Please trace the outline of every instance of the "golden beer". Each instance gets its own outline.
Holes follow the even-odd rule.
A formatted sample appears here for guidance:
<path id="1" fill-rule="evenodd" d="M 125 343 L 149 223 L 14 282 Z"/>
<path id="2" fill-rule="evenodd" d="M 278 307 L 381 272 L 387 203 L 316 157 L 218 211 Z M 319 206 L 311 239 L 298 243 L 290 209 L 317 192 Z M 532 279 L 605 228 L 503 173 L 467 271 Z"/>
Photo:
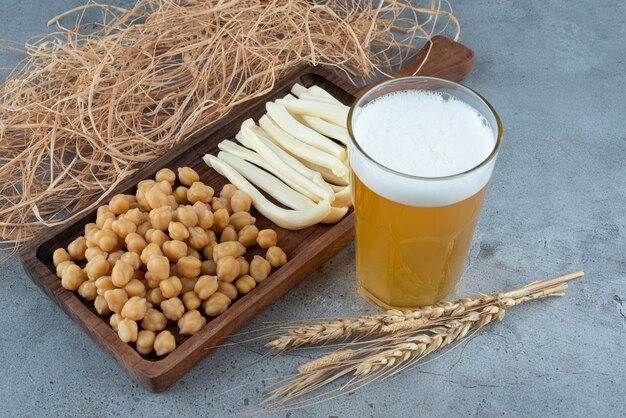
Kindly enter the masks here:
<path id="1" fill-rule="evenodd" d="M 351 182 L 355 212 L 357 285 L 359 294 L 378 308 L 388 309 L 392 308 L 409 309 L 431 304 L 452 297 L 458 286 L 494 163 L 501 135 L 499 120 L 488 104 L 469 89 L 452 82 L 424 77 L 409 77 L 384 83 L 367 92 L 352 108 L 349 119 L 351 142 L 349 146 L 351 169 Z M 477 159 L 468 169 L 443 176 L 421 177 L 394 170 L 394 159 L 402 160 L 402 149 L 382 163 L 370 155 L 363 142 L 359 143 L 359 131 L 354 125 L 359 123 L 359 110 L 379 98 L 385 98 L 389 91 L 396 92 L 411 89 L 436 90 L 455 97 L 476 109 L 481 116 L 493 143 L 472 158 Z M 383 141 L 379 146 L 378 155 L 394 154 L 393 147 L 402 147 L 402 141 L 392 135 L 394 127 L 384 126 L 378 131 L 379 126 L 372 121 L 374 115 L 370 111 L 368 129 L 365 133 Z M 401 123 L 405 115 L 388 112 L 395 124 Z M 471 153 L 473 149 L 461 150 L 455 159 Z M 422 124 L 422 131 L 429 130 Z M 456 138 L 460 132 L 453 132 Z M 433 144 L 439 143 L 435 137 Z"/>

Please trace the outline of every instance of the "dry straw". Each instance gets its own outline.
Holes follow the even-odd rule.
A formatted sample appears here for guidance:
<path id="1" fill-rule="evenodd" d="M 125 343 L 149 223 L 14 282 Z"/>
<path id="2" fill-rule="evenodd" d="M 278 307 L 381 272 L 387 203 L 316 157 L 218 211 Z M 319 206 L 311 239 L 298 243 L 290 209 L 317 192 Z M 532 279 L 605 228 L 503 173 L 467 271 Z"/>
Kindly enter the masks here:
<path id="1" fill-rule="evenodd" d="M 453 302 L 445 302 L 411 311 L 392 310 L 380 314 L 351 319 L 341 319 L 310 324 L 287 324 L 279 327 L 274 335 L 284 334 L 265 345 L 277 352 L 304 346 L 323 346 L 333 341 L 337 349 L 300 366 L 297 374 L 288 378 L 266 401 L 271 405 L 269 410 L 291 409 L 311 405 L 315 400 L 326 399 L 335 396 L 332 391 L 311 398 L 312 392 L 342 378 L 349 378 L 340 388 L 351 390 L 357 389 L 376 380 L 387 378 L 415 365 L 421 359 L 477 331 L 495 319 L 501 320 L 508 308 L 533 300 L 562 295 L 569 281 L 583 276 L 583 272 L 577 272 L 549 280 L 535 282 L 518 289 L 491 295 L 481 295 L 475 299 L 463 298 Z"/>
<path id="2" fill-rule="evenodd" d="M 0 240 L 13 248 L 43 227 L 61 224 L 98 204 L 100 199 L 141 165 L 165 153 L 175 145 L 227 113 L 235 106 L 268 92 L 279 78 L 296 65 L 307 63 L 334 68 L 351 80 L 378 77 L 412 55 L 425 40 L 449 27 L 456 39 L 460 30 L 457 20 L 435 0 L 422 7 L 413 6 L 410 1 L 362 2 L 335 0 L 320 4 L 303 0 L 162 1 L 140 0 L 129 10 L 90 3 L 50 20 L 60 31 L 37 38 L 26 44 L 26 61 L 0 86 L 0 179 Z M 84 32 L 81 28 L 82 12 L 93 7 L 102 12 L 103 21 L 94 31 Z M 66 28 L 60 25 L 60 17 L 79 14 L 74 26 Z"/>

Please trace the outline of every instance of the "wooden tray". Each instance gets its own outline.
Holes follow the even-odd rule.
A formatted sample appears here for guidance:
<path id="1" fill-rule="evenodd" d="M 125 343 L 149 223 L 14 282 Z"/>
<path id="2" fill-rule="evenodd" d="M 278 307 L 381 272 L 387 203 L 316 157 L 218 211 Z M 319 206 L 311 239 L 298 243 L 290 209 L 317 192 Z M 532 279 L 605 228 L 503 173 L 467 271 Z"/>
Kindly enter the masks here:
<path id="1" fill-rule="evenodd" d="M 68 224 L 42 231 L 21 250 L 21 259 L 26 271 L 34 282 L 72 318 L 92 339 L 138 382 L 154 391 L 162 391 L 174 383 L 207 354 L 319 266 L 352 239 L 354 221 L 352 212 L 335 225 L 319 225 L 298 231 L 290 231 L 279 228 L 256 212 L 258 228 L 272 227 L 278 232 L 279 244 L 287 253 L 289 261 L 248 294 L 237 299 L 225 313 L 209 321 L 201 331 L 191 337 L 177 336 L 177 348 L 164 358 L 142 356 L 131 346 L 121 341 L 108 323 L 108 318 L 97 315 L 91 303 L 85 301 L 75 293 L 63 289 L 52 265 L 52 252 L 59 247 L 66 247 L 73 239 L 82 234 L 84 225 L 95 220 L 95 210 Z M 358 92 L 356 88 L 326 69 L 306 66 L 296 70 L 278 82 L 271 92 L 234 110 L 226 117 L 177 146 L 164 156 L 155 160 L 119 185 L 112 193 L 132 193 L 140 180 L 153 177 L 158 170 L 164 167 L 173 168 L 190 166 L 198 172 L 202 180 L 218 191 L 225 182 L 224 178 L 206 166 L 201 157 L 206 153 L 216 154 L 218 141 L 234 137 L 243 121 L 249 118 L 257 120 L 265 113 L 265 102 L 284 96 L 296 82 L 306 86 L 318 84 L 346 104 L 351 104 Z M 437 37 L 433 39 L 427 63 L 421 69 L 420 74 L 460 80 L 471 71 L 474 56 L 471 50 L 446 38 Z M 416 58 L 395 75 L 411 75 L 425 57 L 425 47 Z"/>

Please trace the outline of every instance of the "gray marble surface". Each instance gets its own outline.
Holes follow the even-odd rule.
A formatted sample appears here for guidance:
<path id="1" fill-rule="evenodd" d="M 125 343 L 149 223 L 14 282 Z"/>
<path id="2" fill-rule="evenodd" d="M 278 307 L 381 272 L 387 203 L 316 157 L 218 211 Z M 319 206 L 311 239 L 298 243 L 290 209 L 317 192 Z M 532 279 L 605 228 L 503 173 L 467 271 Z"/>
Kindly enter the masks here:
<path id="1" fill-rule="evenodd" d="M 566 298 L 541 301 L 511 310 L 502 323 L 493 324 L 445 355 L 390 380 L 376 383 L 358 392 L 300 410 L 279 412 L 276 416 L 541 416 L 623 416 L 626 410 L 626 144 L 625 5 L 616 1 L 539 2 L 498 2 L 481 0 L 454 5 L 463 27 L 462 41 L 477 52 L 474 71 L 464 82 L 487 97 L 501 115 L 505 131 L 504 142 L 474 240 L 459 295 L 498 291 L 583 268 L 587 278 L 573 284 Z M 138 386 L 27 278 L 17 258 L 0 267 L 0 362 L 3 368 L 0 395 L 3 416 L 97 416 L 120 415 L 157 416 L 225 416 L 253 410 L 275 377 L 291 372 L 312 353 L 297 352 L 274 359 L 260 359 L 264 351 L 259 343 L 220 347 L 165 393 L 153 394 Z M 321 316 L 358 315 L 370 309 L 355 293 L 353 245 L 348 246 L 246 327 L 249 331 L 268 321 Z M 44 30 L 48 18 L 85 1 L 81 0 L 1 0 L 0 38 L 21 42 Z M 0 49 L 1 79 L 21 56 Z"/>

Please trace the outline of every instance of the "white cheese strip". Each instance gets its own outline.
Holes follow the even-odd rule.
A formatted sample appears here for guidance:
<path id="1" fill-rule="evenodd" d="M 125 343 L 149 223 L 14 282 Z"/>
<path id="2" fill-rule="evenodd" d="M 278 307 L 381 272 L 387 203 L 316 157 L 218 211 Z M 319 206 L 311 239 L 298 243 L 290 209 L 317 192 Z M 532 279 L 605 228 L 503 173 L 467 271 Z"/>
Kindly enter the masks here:
<path id="1" fill-rule="evenodd" d="M 331 212 L 331 207 L 329 201 L 325 200 L 321 201 L 310 209 L 298 210 L 283 209 L 270 201 L 237 171 L 224 161 L 207 153 L 203 158 L 206 164 L 210 166 L 230 181 L 235 186 L 249 195 L 255 208 L 263 215 L 280 227 L 292 230 L 302 229 L 320 222 L 326 218 Z"/>
<path id="2" fill-rule="evenodd" d="M 293 100 L 279 99 L 275 103 L 279 105 L 283 105 L 289 112 L 296 114 L 306 114 L 322 118 L 344 128 L 347 128 L 347 120 L 348 110 L 345 108 L 337 105 L 304 99 Z"/>

